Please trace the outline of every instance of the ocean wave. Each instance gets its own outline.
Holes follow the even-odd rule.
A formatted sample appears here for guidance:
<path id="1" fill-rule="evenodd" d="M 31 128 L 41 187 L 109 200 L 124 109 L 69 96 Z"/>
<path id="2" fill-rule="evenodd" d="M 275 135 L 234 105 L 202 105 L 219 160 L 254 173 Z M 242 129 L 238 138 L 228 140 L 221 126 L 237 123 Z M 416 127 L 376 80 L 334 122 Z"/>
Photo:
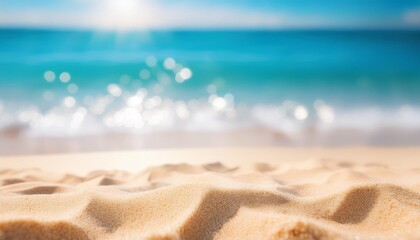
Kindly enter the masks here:
<path id="1" fill-rule="evenodd" d="M 24 104 L 20 106 L 15 102 L 0 102 L 0 132 L 14 132 L 20 135 L 32 137 L 65 137 L 113 133 L 136 134 L 145 134 L 157 132 L 177 131 L 186 132 L 226 132 L 250 128 L 263 128 L 276 133 L 280 133 L 290 138 L 311 135 L 324 135 L 342 131 L 352 131 L 372 134 L 387 131 L 399 131 L 403 133 L 413 131 L 420 131 L 420 107 L 404 105 L 395 108 L 378 106 L 351 108 L 339 108 L 320 100 L 316 101 L 310 106 L 293 101 L 285 101 L 279 104 L 249 104 L 237 103 L 232 94 L 218 95 L 214 93 L 205 98 L 178 101 L 173 99 L 151 94 L 145 89 L 140 89 L 134 94 L 120 93 L 111 86 L 109 90 L 110 94 L 103 96 L 78 98 L 70 96 L 63 97 L 60 102 L 44 110 L 42 106 L 34 104 Z"/>

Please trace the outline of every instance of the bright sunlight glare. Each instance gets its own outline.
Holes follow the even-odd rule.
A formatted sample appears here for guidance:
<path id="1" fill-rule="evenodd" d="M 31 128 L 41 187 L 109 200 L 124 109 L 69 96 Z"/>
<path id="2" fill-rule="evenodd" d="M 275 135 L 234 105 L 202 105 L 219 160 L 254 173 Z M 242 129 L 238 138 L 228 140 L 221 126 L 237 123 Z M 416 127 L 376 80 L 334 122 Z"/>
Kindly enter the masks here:
<path id="1" fill-rule="evenodd" d="M 145 1 L 137 0 L 107 0 L 105 3 L 105 9 L 106 15 L 112 26 L 119 29 L 126 29 L 133 28 L 139 25 L 147 25 L 149 17 L 148 17 L 151 11 L 150 7 Z"/>

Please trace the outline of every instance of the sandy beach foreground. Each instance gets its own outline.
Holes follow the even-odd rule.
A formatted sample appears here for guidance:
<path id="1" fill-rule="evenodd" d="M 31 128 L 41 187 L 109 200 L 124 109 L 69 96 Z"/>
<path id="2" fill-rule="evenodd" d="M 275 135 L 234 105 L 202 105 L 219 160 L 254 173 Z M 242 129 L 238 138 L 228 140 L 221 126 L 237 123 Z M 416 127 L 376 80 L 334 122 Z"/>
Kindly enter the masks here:
<path id="1" fill-rule="evenodd" d="M 0 239 L 209 239 L 420 239 L 420 149 L 409 148 L 379 149 L 294 149 L 260 148 L 256 149 L 208 149 L 78 154 L 14 157 L 0 157 L 0 233 Z"/>

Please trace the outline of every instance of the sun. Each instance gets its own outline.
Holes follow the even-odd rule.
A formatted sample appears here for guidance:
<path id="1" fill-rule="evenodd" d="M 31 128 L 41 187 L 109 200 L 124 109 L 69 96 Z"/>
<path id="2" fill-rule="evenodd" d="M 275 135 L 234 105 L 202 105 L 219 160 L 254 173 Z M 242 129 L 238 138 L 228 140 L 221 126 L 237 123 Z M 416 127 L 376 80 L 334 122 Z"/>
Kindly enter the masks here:
<path id="1" fill-rule="evenodd" d="M 144 13 L 148 11 L 148 7 L 145 1 L 139 0 L 107 0 L 105 5 L 106 9 L 107 21 L 110 22 L 112 27 L 119 29 L 129 29 L 134 28 L 139 25 L 143 25 L 147 20 Z"/>
<path id="2" fill-rule="evenodd" d="M 130 15 L 138 8 L 139 2 L 135 0 L 108 0 L 108 6 L 109 10 L 113 12 L 115 14 L 123 16 L 126 15 Z"/>

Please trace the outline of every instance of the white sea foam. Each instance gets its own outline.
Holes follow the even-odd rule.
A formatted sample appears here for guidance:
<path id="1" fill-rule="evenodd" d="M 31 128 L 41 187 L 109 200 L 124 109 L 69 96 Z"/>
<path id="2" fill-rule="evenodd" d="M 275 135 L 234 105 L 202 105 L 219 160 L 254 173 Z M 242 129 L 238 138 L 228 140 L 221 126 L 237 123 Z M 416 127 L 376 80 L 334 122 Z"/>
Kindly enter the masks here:
<path id="1" fill-rule="evenodd" d="M 313 106 L 306 106 L 298 102 L 288 101 L 274 105 L 246 105 L 236 103 L 232 94 L 223 95 L 211 94 L 208 99 L 184 101 L 178 101 L 160 96 L 148 94 L 146 89 L 141 89 L 135 93 L 119 98 L 110 94 L 105 96 L 91 97 L 90 101 L 83 101 L 70 96 L 63 97 L 62 104 L 43 110 L 35 105 L 17 108 L 12 104 L 2 101 L 0 119 L 0 131 L 15 126 L 22 126 L 24 135 L 33 137 L 46 136 L 63 137 L 102 134 L 117 132 L 131 134 L 141 134 L 153 132 L 175 131 L 218 132 L 251 128 L 263 128 L 270 131 L 280 133 L 292 139 L 308 135 L 326 135 L 341 131 L 363 132 L 367 136 L 389 130 L 405 132 L 420 132 L 420 108 L 415 106 L 403 106 L 391 108 L 376 107 L 338 108 L 323 102 L 315 102 Z"/>

